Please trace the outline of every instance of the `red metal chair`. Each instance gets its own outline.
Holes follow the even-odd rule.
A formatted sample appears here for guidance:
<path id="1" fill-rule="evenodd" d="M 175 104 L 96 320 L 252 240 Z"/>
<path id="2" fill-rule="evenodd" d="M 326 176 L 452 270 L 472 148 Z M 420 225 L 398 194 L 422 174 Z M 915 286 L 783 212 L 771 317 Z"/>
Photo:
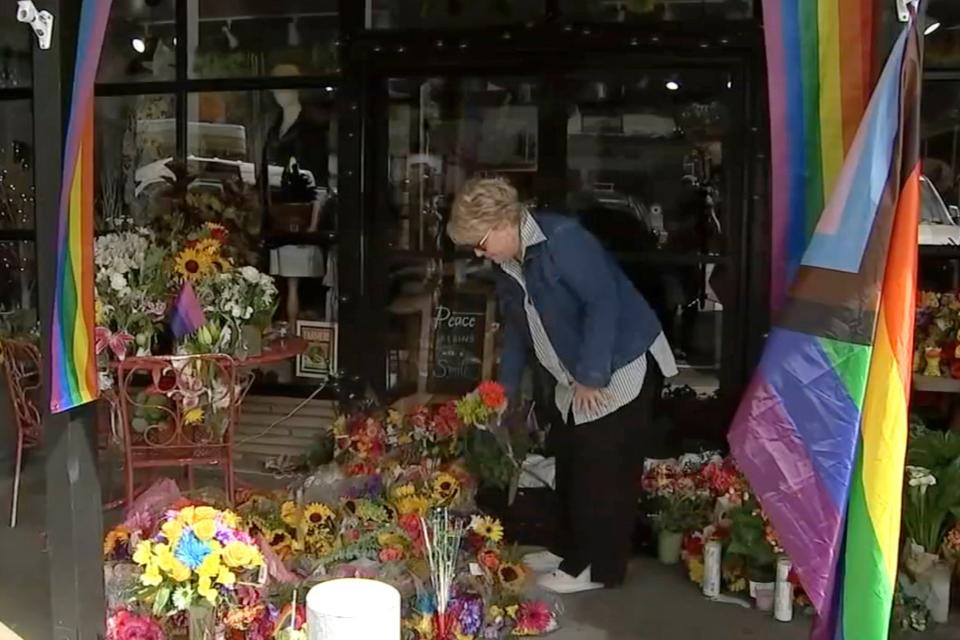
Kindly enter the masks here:
<path id="1" fill-rule="evenodd" d="M 0 355 L 12 405 L 17 438 L 13 491 L 11 504 L 10 527 L 16 527 L 22 466 L 24 451 L 38 446 L 42 439 L 42 423 L 38 406 L 41 384 L 41 358 L 39 350 L 32 344 L 16 340 L 0 340 Z"/>
<path id="2" fill-rule="evenodd" d="M 154 356 L 129 358 L 118 364 L 116 393 L 124 447 L 124 486 L 126 507 L 130 506 L 135 498 L 134 475 L 135 470 L 177 467 L 186 470 L 189 483 L 193 486 L 193 469 L 197 466 L 219 465 L 224 471 L 227 496 L 232 501 L 234 496 L 233 437 L 245 388 L 234 359 L 223 355 L 196 355 L 192 356 Z"/>

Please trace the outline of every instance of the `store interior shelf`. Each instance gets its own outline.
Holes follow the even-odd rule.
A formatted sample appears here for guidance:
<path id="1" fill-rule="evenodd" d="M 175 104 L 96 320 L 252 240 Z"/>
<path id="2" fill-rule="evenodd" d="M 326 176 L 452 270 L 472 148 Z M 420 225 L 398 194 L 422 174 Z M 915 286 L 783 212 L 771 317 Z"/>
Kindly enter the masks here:
<path id="1" fill-rule="evenodd" d="M 960 259 L 960 245 L 919 245 L 919 254 L 922 257 L 953 259 Z"/>
<path id="2" fill-rule="evenodd" d="M 956 379 L 948 377 L 938 377 L 932 376 L 914 375 L 913 380 L 913 390 L 918 391 L 941 393 L 956 393 L 960 394 L 960 379 Z"/>

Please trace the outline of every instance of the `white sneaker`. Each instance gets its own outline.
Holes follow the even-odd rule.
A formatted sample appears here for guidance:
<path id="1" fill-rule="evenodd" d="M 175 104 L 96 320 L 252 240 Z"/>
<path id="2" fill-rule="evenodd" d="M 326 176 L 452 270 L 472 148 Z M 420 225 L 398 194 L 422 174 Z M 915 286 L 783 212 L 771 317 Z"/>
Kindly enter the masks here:
<path id="1" fill-rule="evenodd" d="M 604 588 L 604 584 L 591 581 L 591 577 L 590 568 L 588 567 L 578 576 L 574 577 L 558 569 L 552 573 L 540 577 L 537 582 L 539 586 L 549 591 L 559 594 L 570 594 L 600 589 Z"/>
<path id="2" fill-rule="evenodd" d="M 538 573 L 550 573 L 560 568 L 563 558 L 546 550 L 524 555 L 522 559 L 523 563 L 532 571 Z"/>

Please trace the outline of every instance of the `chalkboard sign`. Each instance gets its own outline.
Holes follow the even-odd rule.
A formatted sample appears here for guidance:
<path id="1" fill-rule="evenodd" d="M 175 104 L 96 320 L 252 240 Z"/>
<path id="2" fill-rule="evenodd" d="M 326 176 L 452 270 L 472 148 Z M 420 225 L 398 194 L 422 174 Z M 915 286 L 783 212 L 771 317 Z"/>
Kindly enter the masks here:
<path id="1" fill-rule="evenodd" d="M 446 394 L 463 394 L 473 390 L 483 378 L 487 328 L 489 308 L 487 295 L 482 294 L 452 293 L 441 297 L 432 314 L 432 335 L 428 385 L 428 392 Z"/>

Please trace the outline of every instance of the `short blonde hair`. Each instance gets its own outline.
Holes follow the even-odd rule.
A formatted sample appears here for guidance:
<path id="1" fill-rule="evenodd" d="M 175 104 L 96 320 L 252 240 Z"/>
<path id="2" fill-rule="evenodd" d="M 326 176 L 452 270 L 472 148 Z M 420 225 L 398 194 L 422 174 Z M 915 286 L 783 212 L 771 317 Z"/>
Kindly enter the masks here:
<path id="1" fill-rule="evenodd" d="M 448 235 L 455 244 L 463 246 L 478 244 L 491 229 L 507 224 L 519 225 L 523 210 L 517 191 L 506 179 L 498 178 L 473 178 L 464 185 L 456 196 L 447 230 Z"/>

